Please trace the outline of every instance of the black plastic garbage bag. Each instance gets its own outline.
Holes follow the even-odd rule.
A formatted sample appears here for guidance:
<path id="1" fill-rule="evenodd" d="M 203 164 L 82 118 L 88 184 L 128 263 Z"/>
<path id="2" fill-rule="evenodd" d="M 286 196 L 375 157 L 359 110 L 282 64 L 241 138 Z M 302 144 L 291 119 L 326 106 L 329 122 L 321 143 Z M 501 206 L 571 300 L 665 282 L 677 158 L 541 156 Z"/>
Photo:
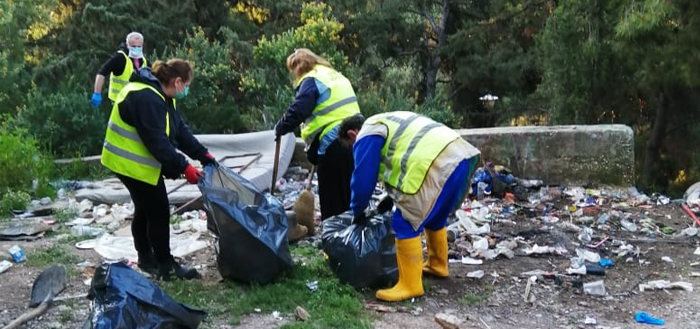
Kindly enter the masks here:
<path id="1" fill-rule="evenodd" d="M 203 311 L 194 309 L 182 304 L 178 303 L 148 279 L 125 264 L 120 262 L 118 263 L 104 263 L 96 271 L 92 281 L 88 296 L 93 302 L 93 308 L 90 317 L 82 328 L 97 329 L 196 329 L 207 314 Z"/>
<path id="2" fill-rule="evenodd" d="M 365 226 L 352 224 L 352 212 L 348 211 L 342 214 L 326 219 L 323 224 L 322 231 L 322 242 L 323 250 L 327 254 L 329 264 L 332 270 L 339 278 L 343 282 L 351 285 L 357 289 L 368 288 L 376 288 L 394 285 L 398 279 L 398 270 L 396 261 L 395 234 L 391 228 L 392 211 L 371 217 Z"/>
<path id="3" fill-rule="evenodd" d="M 208 214 L 208 228 L 216 236 L 215 247 L 217 255 L 217 267 L 222 277 L 246 283 L 268 283 L 280 273 L 293 265 L 287 238 L 287 218 L 282 204 L 268 193 L 262 193 L 251 183 L 241 176 L 225 166 L 209 165 L 204 168 L 204 178 L 200 180 L 198 186 L 203 195 L 204 206 Z"/>

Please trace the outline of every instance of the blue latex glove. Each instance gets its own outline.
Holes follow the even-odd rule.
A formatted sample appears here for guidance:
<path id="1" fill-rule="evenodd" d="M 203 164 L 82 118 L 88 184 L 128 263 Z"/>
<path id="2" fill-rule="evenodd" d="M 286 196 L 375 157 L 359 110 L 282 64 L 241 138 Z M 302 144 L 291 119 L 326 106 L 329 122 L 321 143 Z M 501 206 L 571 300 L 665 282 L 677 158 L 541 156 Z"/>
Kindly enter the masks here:
<path id="1" fill-rule="evenodd" d="M 98 108 L 102 101 L 102 98 L 101 93 L 96 92 L 92 94 L 91 101 L 93 107 Z"/>
<path id="2" fill-rule="evenodd" d="M 635 315 L 635 320 L 639 323 L 649 324 L 654 325 L 663 325 L 666 323 L 662 320 L 657 318 L 652 317 L 645 312 L 637 312 Z"/>

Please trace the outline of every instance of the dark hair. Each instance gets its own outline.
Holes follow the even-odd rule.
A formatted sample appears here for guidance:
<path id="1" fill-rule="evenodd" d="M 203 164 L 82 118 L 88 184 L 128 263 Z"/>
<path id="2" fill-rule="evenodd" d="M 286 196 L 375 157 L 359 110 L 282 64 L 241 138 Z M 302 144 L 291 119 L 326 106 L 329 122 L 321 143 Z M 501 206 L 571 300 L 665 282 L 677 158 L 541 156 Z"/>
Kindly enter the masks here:
<path id="1" fill-rule="evenodd" d="M 357 114 L 343 120 L 339 126 L 338 137 L 342 140 L 349 140 L 348 131 L 353 130 L 360 130 L 366 119 L 362 114 Z"/>
<path id="2" fill-rule="evenodd" d="M 174 79 L 179 77 L 185 82 L 189 82 L 193 77 L 193 69 L 190 63 L 184 59 L 174 58 L 165 62 L 158 60 L 154 63 L 151 70 L 154 76 L 164 85 L 169 85 Z"/>

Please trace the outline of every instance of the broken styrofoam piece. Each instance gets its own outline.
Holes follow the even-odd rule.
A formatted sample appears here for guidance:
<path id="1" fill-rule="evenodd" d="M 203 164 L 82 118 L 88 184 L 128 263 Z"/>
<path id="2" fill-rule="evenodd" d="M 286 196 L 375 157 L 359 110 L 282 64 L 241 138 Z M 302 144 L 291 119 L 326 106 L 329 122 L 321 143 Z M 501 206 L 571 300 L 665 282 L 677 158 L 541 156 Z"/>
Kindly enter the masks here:
<path id="1" fill-rule="evenodd" d="M 565 248 L 561 247 L 542 246 L 538 246 L 536 243 L 532 248 L 526 249 L 524 251 L 527 255 L 538 254 L 553 254 L 562 255 L 568 253 L 568 252 Z"/>
<path id="2" fill-rule="evenodd" d="M 76 218 L 73 220 L 65 223 L 66 226 L 87 226 L 93 223 L 96 220 L 93 218 L 82 218 L 78 217 L 80 218 Z"/>
<path id="3" fill-rule="evenodd" d="M 645 284 L 639 284 L 639 288 L 641 292 L 648 290 L 673 289 L 673 288 L 682 289 L 689 292 L 693 292 L 693 287 L 692 283 L 684 282 L 680 281 L 676 282 L 671 282 L 667 280 L 653 280 L 655 281 L 650 281 Z"/>
<path id="4" fill-rule="evenodd" d="M 599 280 L 599 281 L 584 283 L 583 288 L 585 294 L 596 296 L 605 296 L 606 292 L 605 285 L 603 280 Z"/>
<path id="5" fill-rule="evenodd" d="M 693 254 L 696 255 L 700 255 L 700 247 L 696 248 L 696 249 Z"/>
<path id="6" fill-rule="evenodd" d="M 486 234 L 490 232 L 490 227 L 488 223 L 478 227 L 470 217 L 473 217 L 472 213 L 469 213 L 463 210 L 459 210 L 454 214 L 457 216 L 459 225 L 471 235 L 481 235 Z"/>
<path id="7" fill-rule="evenodd" d="M 485 274 L 486 273 L 482 270 L 476 270 L 478 271 L 474 271 L 467 273 L 467 277 L 471 278 L 482 279 Z"/>
<path id="8" fill-rule="evenodd" d="M 598 253 L 583 249 L 576 249 L 576 252 L 578 256 L 583 258 L 585 261 L 593 263 L 597 263 L 600 261 L 600 257 Z"/>
<path id="9" fill-rule="evenodd" d="M 474 250 L 487 250 L 489 249 L 488 240 L 485 238 L 478 238 L 477 240 L 473 241 L 472 245 Z"/>
<path id="10" fill-rule="evenodd" d="M 483 260 L 477 259 L 472 258 L 467 256 L 463 256 L 461 262 L 462 264 L 473 265 L 478 265 L 483 264 Z"/>

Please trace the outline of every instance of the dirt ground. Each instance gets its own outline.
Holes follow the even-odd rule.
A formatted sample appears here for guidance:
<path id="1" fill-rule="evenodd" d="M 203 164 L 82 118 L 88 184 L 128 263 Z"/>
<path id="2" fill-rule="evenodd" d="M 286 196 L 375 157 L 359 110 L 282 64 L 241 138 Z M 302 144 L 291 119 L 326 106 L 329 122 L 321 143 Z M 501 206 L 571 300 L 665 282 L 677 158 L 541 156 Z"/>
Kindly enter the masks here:
<path id="1" fill-rule="evenodd" d="M 636 312 L 642 311 L 667 322 L 662 328 L 700 328 L 700 298 L 697 293 L 678 290 L 640 291 L 638 285 L 646 281 L 662 279 L 700 284 L 700 279 L 691 275 L 700 269 L 690 264 L 700 261 L 700 256 L 693 254 L 699 243 L 698 236 L 675 239 L 665 236 L 650 237 L 622 231 L 600 231 L 611 237 L 597 249 L 601 256 L 615 261 L 615 266 L 607 269 L 604 276 L 589 275 L 577 278 L 581 282 L 563 283 L 547 275 L 541 276 L 531 287 L 531 295 L 527 300 L 523 297 L 528 279 L 524 272 L 539 270 L 550 272 L 564 273 L 569 266 L 569 255 L 546 255 L 530 256 L 518 251 L 513 259 L 500 257 L 495 260 L 487 260 L 481 265 L 450 264 L 450 277 L 446 279 L 424 278 L 425 296 L 410 301 L 388 306 L 403 305 L 414 312 L 379 312 L 370 310 L 374 319 L 373 328 L 442 328 L 434 321 L 437 313 L 451 313 L 463 322 L 458 328 L 544 328 L 643 328 L 652 326 L 635 323 L 634 316 Z M 563 245 L 572 253 L 577 242 L 577 233 L 564 231 L 541 221 L 518 216 L 514 223 L 500 222 L 493 223 L 491 236 L 500 240 L 521 236 L 540 245 Z M 32 283 L 38 274 L 36 269 L 20 264 L 0 275 L 0 325 L 5 325 L 26 310 Z M 83 297 L 56 303 L 47 313 L 21 328 L 81 328 L 90 311 L 89 301 Z M 677 203 L 646 208 L 631 208 L 629 212 L 654 218 L 656 225 L 673 227 L 677 232 L 691 226 L 693 221 Z M 268 314 L 252 314 L 241 319 L 240 325 L 216 324 L 215 328 L 275 328 L 285 323 Z M 618 259 L 612 253 L 614 240 L 625 241 L 641 249 L 641 254 L 627 262 L 625 257 Z M 205 280 L 216 280 L 217 274 L 213 264 L 213 250 L 210 246 L 205 252 L 200 252 L 193 263 L 206 264 L 202 270 Z M 88 287 L 84 281 L 90 277 L 92 271 L 88 269 L 69 282 L 61 297 L 86 293 Z M 51 238 L 45 238 L 32 242 L 0 242 L 0 249 L 5 250 L 16 243 L 28 254 L 56 243 Z M 576 287 L 577 283 L 604 280 L 607 295 L 603 297 L 589 296 Z M 95 252 L 72 249 L 79 259 L 99 263 L 99 257 Z M 486 274 L 480 279 L 468 278 L 466 273 L 482 269 Z M 595 320 L 596 324 L 583 324 L 587 317 Z M 671 257 L 672 263 L 661 259 L 665 256 Z M 594 244 L 603 237 L 594 235 Z"/>

